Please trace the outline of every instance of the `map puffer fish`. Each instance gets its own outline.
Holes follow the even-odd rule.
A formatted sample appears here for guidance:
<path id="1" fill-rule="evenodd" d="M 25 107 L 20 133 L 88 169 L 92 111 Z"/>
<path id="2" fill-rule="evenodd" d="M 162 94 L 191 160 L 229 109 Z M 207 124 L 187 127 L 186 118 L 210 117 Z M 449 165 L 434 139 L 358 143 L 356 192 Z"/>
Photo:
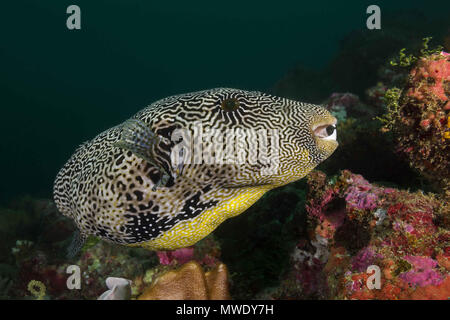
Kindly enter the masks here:
<path id="1" fill-rule="evenodd" d="M 333 153 L 338 145 L 336 138 L 336 119 L 321 106 L 289 100 L 260 92 L 226 88 L 213 89 L 168 97 L 153 103 L 123 123 L 101 133 L 93 139 L 81 145 L 59 172 L 54 183 L 54 200 L 60 212 L 73 219 L 79 230 L 79 240 L 80 245 L 89 234 L 114 243 L 147 248 L 153 250 L 172 250 L 192 245 L 206 236 L 227 219 L 238 215 L 247 209 L 269 190 L 300 179 Z"/>

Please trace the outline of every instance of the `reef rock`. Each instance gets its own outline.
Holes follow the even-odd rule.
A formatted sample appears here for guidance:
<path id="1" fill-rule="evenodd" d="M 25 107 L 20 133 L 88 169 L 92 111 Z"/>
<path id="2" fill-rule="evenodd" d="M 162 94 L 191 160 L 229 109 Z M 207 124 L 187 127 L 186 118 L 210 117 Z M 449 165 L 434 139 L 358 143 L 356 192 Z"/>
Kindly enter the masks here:
<path id="1" fill-rule="evenodd" d="M 407 158 L 411 166 L 419 171 L 422 175 L 435 184 L 436 190 L 442 190 L 450 200 L 450 118 L 449 114 L 450 108 L 450 55 L 444 52 L 420 57 L 411 70 L 406 84 L 403 89 L 393 88 L 387 91 L 385 97 L 387 112 L 382 120 L 385 125 L 382 131 L 393 131 L 397 142 L 396 150 Z"/>
<path id="2" fill-rule="evenodd" d="M 308 238 L 300 239 L 291 256 L 291 268 L 278 288 L 271 293 L 270 298 L 293 299 L 315 298 L 323 299 L 447 299 L 450 295 L 449 285 L 450 245 L 449 205 L 436 195 L 417 192 L 413 193 L 370 183 L 360 175 L 344 170 L 340 175 L 328 178 L 323 173 L 316 171 L 309 175 L 308 213 Z M 369 286 L 374 269 L 379 270 L 380 288 Z"/>
<path id="3" fill-rule="evenodd" d="M 139 300 L 206 300 L 210 299 L 215 300 L 219 300 L 230 299 L 228 288 L 228 273 L 226 265 L 221 263 L 209 272 L 205 272 L 198 262 L 190 261 L 178 269 L 169 271 L 159 276 L 151 286 L 147 288 L 139 298 Z"/>

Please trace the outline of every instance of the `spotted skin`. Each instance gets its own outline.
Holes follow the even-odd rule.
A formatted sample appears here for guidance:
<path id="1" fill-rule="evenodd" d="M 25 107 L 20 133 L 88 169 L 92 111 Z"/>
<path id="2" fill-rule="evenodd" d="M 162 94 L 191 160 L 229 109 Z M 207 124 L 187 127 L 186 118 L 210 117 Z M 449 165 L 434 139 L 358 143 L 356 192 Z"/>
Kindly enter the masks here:
<path id="1" fill-rule="evenodd" d="M 226 88 L 219 88 L 169 97 L 155 102 L 132 117 L 143 122 L 154 132 L 165 139 L 152 150 L 159 165 L 169 172 L 174 173 L 170 161 L 170 154 L 176 144 L 170 140 L 174 130 L 182 128 L 194 131 L 194 124 L 200 123 L 204 129 L 217 129 L 224 133 L 233 128 L 237 134 L 236 141 L 240 142 L 239 151 L 251 159 L 256 139 L 252 134 L 258 130 L 272 130 L 277 133 L 279 144 L 279 168 L 272 174 L 262 173 L 267 164 L 248 161 L 236 164 L 204 163 L 184 165 L 181 175 L 152 190 L 161 178 L 161 171 L 158 167 L 133 153 L 118 146 L 121 136 L 122 124 L 107 130 L 79 147 L 57 175 L 54 185 L 54 199 L 59 210 L 65 215 L 72 218 L 83 235 L 93 235 L 111 242 L 132 246 L 139 246 L 154 250 L 171 250 L 192 245 L 210 233 L 225 220 L 243 212 L 269 190 L 302 178 L 336 149 L 337 141 L 319 138 L 312 129 L 337 122 L 331 114 L 320 106 L 293 101 L 262 93 Z M 233 100 L 224 110 L 223 102 Z M 239 137 L 239 132 L 248 133 Z"/>

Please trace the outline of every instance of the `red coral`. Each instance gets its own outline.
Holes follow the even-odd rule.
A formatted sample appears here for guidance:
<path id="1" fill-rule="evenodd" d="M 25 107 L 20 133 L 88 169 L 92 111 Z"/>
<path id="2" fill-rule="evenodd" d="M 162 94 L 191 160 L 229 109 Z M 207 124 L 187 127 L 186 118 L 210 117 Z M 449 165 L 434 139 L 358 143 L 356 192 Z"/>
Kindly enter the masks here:
<path id="1" fill-rule="evenodd" d="M 415 98 L 419 100 L 423 100 L 435 97 L 443 101 L 442 109 L 446 110 L 450 110 L 450 104 L 448 94 L 448 85 L 447 83 L 450 79 L 450 58 L 441 58 L 434 60 L 435 56 L 430 58 L 421 58 L 416 67 L 411 72 L 411 81 L 414 83 L 422 83 L 422 86 L 412 87 L 407 91 L 407 95 Z"/>
<path id="2" fill-rule="evenodd" d="M 448 300 L 450 296 L 450 276 L 447 276 L 443 282 L 439 285 L 431 285 L 419 288 L 418 288 L 410 295 L 410 299 L 417 300 Z"/>
<path id="3" fill-rule="evenodd" d="M 388 126 L 382 129 L 386 131 L 393 129 L 396 139 L 396 151 L 406 157 L 412 167 L 416 169 L 431 182 L 437 191 L 443 193 L 450 199 L 450 154 L 450 68 L 450 56 L 442 53 L 420 58 L 410 73 L 408 80 L 398 99 L 396 97 L 389 105 L 387 119 Z"/>

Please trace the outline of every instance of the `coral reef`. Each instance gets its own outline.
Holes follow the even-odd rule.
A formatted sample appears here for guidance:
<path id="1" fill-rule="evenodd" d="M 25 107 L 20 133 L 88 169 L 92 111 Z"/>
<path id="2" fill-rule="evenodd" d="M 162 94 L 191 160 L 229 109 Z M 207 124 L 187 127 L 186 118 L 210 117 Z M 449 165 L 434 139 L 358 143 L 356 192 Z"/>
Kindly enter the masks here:
<path id="1" fill-rule="evenodd" d="M 445 218 L 450 212 L 449 205 L 436 195 L 417 192 L 413 193 L 370 183 L 361 176 L 344 169 L 340 175 L 327 178 L 324 173 L 316 171 L 310 174 L 308 179 L 309 189 L 307 210 L 308 214 L 308 232 L 298 243 L 291 255 L 292 268 L 285 276 L 280 286 L 263 297 L 287 299 L 311 298 L 328 299 L 447 299 L 450 295 L 449 285 L 450 233 L 450 225 Z M 374 265 L 381 269 L 381 285 L 379 289 L 368 287 L 369 276 L 368 267 Z"/>
<path id="2" fill-rule="evenodd" d="M 193 259 L 208 270 L 214 268 L 219 262 L 221 251 L 218 242 L 211 236 L 204 239 L 192 247 L 170 252 L 154 252 L 143 249 L 118 246 L 90 237 L 78 256 L 68 261 L 65 255 L 67 247 L 70 243 L 74 228 L 71 220 L 62 218 L 51 201 L 26 197 L 15 200 L 7 209 L 0 209 L 3 221 L 0 226 L 5 232 L 0 233 L 3 241 L 0 246 L 2 252 L 0 264 L 0 296 L 18 299 L 36 299 L 36 289 L 45 288 L 45 295 L 37 298 L 52 299 L 98 299 L 109 287 L 108 294 L 101 298 L 123 297 L 123 286 L 115 286 L 110 280 L 119 278 L 134 279 L 131 285 L 132 297 L 136 297 L 162 273 L 175 268 Z M 69 276 L 67 269 L 71 264 L 80 267 L 81 288 L 69 290 L 66 283 Z"/>
<path id="3" fill-rule="evenodd" d="M 178 269 L 169 271 L 161 275 L 139 296 L 138 300 L 205 300 L 209 299 L 218 300 L 229 299 L 228 284 L 228 272 L 226 266 L 220 263 L 210 271 L 204 272 L 200 264 L 194 261 L 190 261 Z"/>
<path id="4" fill-rule="evenodd" d="M 216 269 L 221 263 L 219 259 L 221 255 L 221 248 L 213 235 L 209 235 L 191 247 L 179 249 L 172 251 L 158 251 L 156 254 L 159 260 L 159 264 L 155 264 L 149 268 L 146 268 L 144 272 L 138 274 L 133 278 L 131 287 L 132 291 L 132 297 L 136 298 L 140 296 L 142 292 L 147 291 L 156 284 L 163 275 L 168 272 L 179 270 L 179 268 L 187 264 L 192 263 L 199 266 L 202 270 L 206 270 L 206 274 L 212 270 Z"/>
<path id="5" fill-rule="evenodd" d="M 384 108 L 385 104 L 384 103 L 384 97 L 388 88 L 387 87 L 383 82 L 379 81 L 376 85 L 369 88 L 365 91 L 366 97 L 369 103 L 374 106 L 378 109 L 380 110 Z"/>
<path id="6" fill-rule="evenodd" d="M 18 298 L 28 296 L 27 285 L 30 281 L 35 279 L 47 287 L 47 296 L 52 299 L 96 299 L 100 297 L 104 299 L 124 299 L 131 297 L 137 297 L 147 287 L 155 282 L 161 274 L 177 268 L 182 264 L 188 261 L 193 261 L 207 269 L 211 269 L 219 265 L 220 248 L 214 238 L 210 237 L 200 242 L 192 248 L 188 248 L 173 252 L 154 252 L 141 249 L 119 246 L 100 241 L 84 250 L 76 261 L 59 260 L 51 259 L 48 252 L 30 250 L 17 261 L 19 268 L 18 275 L 9 294 Z M 77 290 L 68 290 L 66 283 L 68 275 L 66 271 L 68 266 L 73 264 L 79 266 L 81 274 L 81 288 Z M 126 288 L 122 285 L 118 286 L 114 279 L 124 279 L 133 279 L 129 288 L 131 292 L 129 296 L 123 293 Z M 109 290 L 105 292 L 105 283 Z"/>
<path id="7" fill-rule="evenodd" d="M 176 263 L 183 264 L 193 259 L 194 255 L 194 250 L 193 246 L 188 248 L 183 248 L 172 251 L 161 251 L 157 252 L 158 257 L 161 264 L 164 265 L 168 265 L 172 263 L 172 262 Z"/>
<path id="8" fill-rule="evenodd" d="M 54 288 L 65 286 L 65 280 L 59 276 L 55 267 L 49 267 L 59 262 L 64 255 L 63 249 L 66 245 L 67 237 L 71 234 L 73 227 L 69 219 L 62 218 L 51 201 L 43 199 L 34 199 L 28 196 L 19 198 L 11 202 L 8 208 L 0 208 L 0 216 L 2 220 L 0 224 L 0 277 L 8 280 L 8 284 L 3 290 L 8 290 L 3 294 L 16 298 L 33 298 L 27 286 L 33 280 L 40 281 L 46 288 L 46 297 L 54 293 Z M 47 281 L 43 278 L 49 277 Z M 53 284 L 49 284 L 50 280 Z"/>
<path id="9" fill-rule="evenodd" d="M 233 299 L 253 299 L 258 293 L 267 288 L 278 286 L 281 274 L 289 268 L 289 255 L 295 245 L 300 233 L 304 233 L 304 207 L 306 182 L 302 180 L 289 185 L 272 191 L 265 195 L 256 203 L 245 212 L 237 217 L 224 222 L 214 233 L 215 238 L 219 241 L 222 251 L 221 260 L 227 265 L 230 272 L 230 293 Z"/>
<path id="10" fill-rule="evenodd" d="M 170 251 L 158 251 L 157 254 L 161 265 L 181 265 L 186 263 L 192 260 L 196 260 L 199 263 L 204 266 L 211 267 L 215 266 L 219 261 L 220 256 L 221 252 L 220 247 L 218 243 L 212 235 L 199 242 L 194 246 L 179 249 Z"/>
<path id="11" fill-rule="evenodd" d="M 450 145 L 450 141 L 447 137 L 450 106 L 450 56 L 444 53 L 434 54 L 421 56 L 411 69 L 407 83 L 403 89 L 392 88 L 386 92 L 387 114 L 380 119 L 384 124 L 383 131 L 393 131 L 397 143 L 396 150 L 407 158 L 411 166 L 417 170 L 430 181 L 436 184 L 436 190 L 442 189 L 450 199 Z M 416 60 L 410 58 L 411 62 Z"/>
<path id="12" fill-rule="evenodd" d="M 355 118 L 370 117 L 370 118 L 374 115 L 374 111 L 371 107 L 366 105 L 362 103 L 357 95 L 348 92 L 346 93 L 334 93 L 322 104 L 340 121 L 345 121 L 347 117 Z"/>
<path id="13" fill-rule="evenodd" d="M 395 145 L 390 136 L 380 132 L 381 125 L 378 121 L 374 121 L 372 117 L 367 116 L 363 118 L 349 117 L 343 121 L 338 121 L 337 126 L 337 138 L 339 143 L 339 147 L 329 159 L 319 165 L 318 169 L 330 174 L 335 174 L 343 168 L 349 169 L 353 172 L 363 172 L 368 179 L 406 188 L 429 190 L 428 186 L 420 175 L 410 168 L 407 161 L 398 156 L 394 151 Z"/>
<path id="14" fill-rule="evenodd" d="M 407 160 L 399 156 L 395 151 L 395 143 L 390 135 L 382 134 L 380 130 L 382 126 L 378 121 L 374 121 L 374 117 L 382 115 L 385 111 L 386 105 L 385 96 L 389 86 L 400 83 L 406 78 L 407 73 L 393 66 L 389 63 L 383 63 L 378 68 L 378 83 L 366 90 L 365 100 L 350 92 L 342 93 L 334 93 L 321 103 L 338 119 L 337 127 L 339 147 L 329 159 L 319 165 L 318 169 L 324 171 L 328 174 L 335 174 L 343 168 L 356 172 L 363 172 L 366 177 L 372 180 L 389 183 L 393 185 L 415 189 L 431 190 L 428 185 L 420 175 L 408 166 Z"/>
<path id="15" fill-rule="evenodd" d="M 399 26 L 386 25 L 381 32 L 364 31 L 351 33 L 341 44 L 341 50 L 332 62 L 319 71 L 298 66 L 274 87 L 275 94 L 304 101 L 321 103 L 338 118 L 338 134 L 339 146 L 333 156 L 309 174 L 308 178 L 271 191 L 243 214 L 222 224 L 215 232 L 193 246 L 177 250 L 154 252 L 110 244 L 91 237 L 76 258 L 68 260 L 65 255 L 74 227 L 71 221 L 58 213 L 52 201 L 27 197 L 19 198 L 0 210 L 0 299 L 231 299 L 414 299 L 448 299 L 450 295 L 450 230 L 449 182 L 450 110 L 449 94 L 450 55 L 428 48 L 429 37 L 420 52 L 419 32 L 410 44 L 407 32 L 399 31 Z M 71 265 L 79 266 L 81 274 L 81 289 L 67 289 L 67 268 Z M 415 54 L 402 49 L 398 57 L 387 61 L 394 52 L 407 44 Z M 373 286 L 369 285 L 379 270 L 380 282 Z M 448 30 L 443 42 L 448 50 Z M 376 116 L 384 121 L 373 121 Z"/>
<path id="16" fill-rule="evenodd" d="M 151 267 L 157 263 L 157 259 L 155 254 L 151 252 L 112 245 L 104 242 L 98 242 L 96 245 L 87 250 L 75 261 L 70 262 L 65 259 L 56 259 L 52 257 L 52 253 L 41 249 L 30 250 L 28 255 L 17 261 L 18 269 L 17 275 L 10 291 L 11 296 L 17 298 L 27 297 L 30 294 L 26 287 L 31 280 L 36 280 L 44 284 L 47 292 L 46 295 L 51 299 L 97 299 L 105 290 L 104 283 L 108 277 L 121 277 L 132 278 L 144 272 L 146 266 Z M 67 269 L 71 265 L 80 266 L 81 288 L 77 289 L 69 290 L 66 283 L 69 276 Z"/>

